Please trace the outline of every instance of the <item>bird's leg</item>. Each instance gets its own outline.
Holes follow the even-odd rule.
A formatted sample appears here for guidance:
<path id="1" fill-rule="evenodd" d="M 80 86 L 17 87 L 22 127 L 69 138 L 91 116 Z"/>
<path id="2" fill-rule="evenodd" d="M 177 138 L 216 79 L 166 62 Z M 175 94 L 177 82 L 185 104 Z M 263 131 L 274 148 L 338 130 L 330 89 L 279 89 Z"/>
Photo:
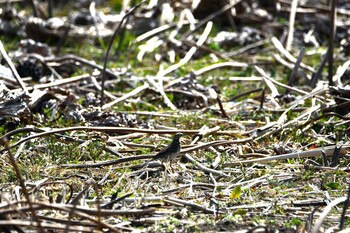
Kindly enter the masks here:
<path id="1" fill-rule="evenodd" d="M 172 165 L 172 162 L 170 161 L 166 163 L 164 163 L 165 167 L 165 170 L 169 172 L 169 174 L 174 174 L 174 170 L 171 165 Z"/>
<path id="2" fill-rule="evenodd" d="M 173 161 L 169 161 L 169 169 L 168 170 L 171 177 L 173 178 L 177 177 L 178 173 L 176 173 L 176 171 L 172 165 L 173 165 Z"/>
<path id="3" fill-rule="evenodd" d="M 171 168 L 171 173 L 174 174 L 174 170 L 172 166 L 172 161 L 170 161 L 169 164 L 170 170 Z"/>
<path id="4" fill-rule="evenodd" d="M 169 171 L 170 173 L 168 163 L 166 162 L 164 163 L 163 163 L 165 170 L 165 172 L 168 172 Z"/>
<path id="5" fill-rule="evenodd" d="M 163 164 L 165 168 L 163 174 L 163 179 L 165 187 L 167 186 L 168 182 L 168 172 L 166 171 L 168 171 L 166 163 Z"/>

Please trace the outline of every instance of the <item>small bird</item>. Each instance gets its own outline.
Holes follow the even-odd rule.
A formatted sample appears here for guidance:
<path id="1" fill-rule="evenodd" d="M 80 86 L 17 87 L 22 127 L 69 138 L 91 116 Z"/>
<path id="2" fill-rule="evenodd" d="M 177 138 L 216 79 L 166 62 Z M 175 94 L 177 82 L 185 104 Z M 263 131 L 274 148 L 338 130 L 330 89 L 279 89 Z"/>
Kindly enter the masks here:
<path id="1" fill-rule="evenodd" d="M 176 133 L 172 141 L 168 146 L 158 153 L 152 158 L 150 159 L 148 163 L 155 160 L 159 160 L 163 162 L 167 162 L 171 163 L 180 153 L 181 145 L 180 139 L 183 134 L 181 133 Z"/>

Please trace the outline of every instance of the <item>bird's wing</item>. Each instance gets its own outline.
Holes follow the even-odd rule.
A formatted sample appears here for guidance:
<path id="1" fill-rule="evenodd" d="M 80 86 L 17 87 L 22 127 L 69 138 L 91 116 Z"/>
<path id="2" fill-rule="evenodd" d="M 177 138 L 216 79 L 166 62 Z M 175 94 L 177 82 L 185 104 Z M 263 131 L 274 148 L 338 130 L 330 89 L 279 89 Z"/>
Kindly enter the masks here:
<path id="1" fill-rule="evenodd" d="M 163 157 L 169 154 L 177 152 L 178 149 L 177 146 L 174 146 L 174 143 L 172 143 L 165 148 L 156 154 L 152 159 L 153 160 L 155 160 Z"/>

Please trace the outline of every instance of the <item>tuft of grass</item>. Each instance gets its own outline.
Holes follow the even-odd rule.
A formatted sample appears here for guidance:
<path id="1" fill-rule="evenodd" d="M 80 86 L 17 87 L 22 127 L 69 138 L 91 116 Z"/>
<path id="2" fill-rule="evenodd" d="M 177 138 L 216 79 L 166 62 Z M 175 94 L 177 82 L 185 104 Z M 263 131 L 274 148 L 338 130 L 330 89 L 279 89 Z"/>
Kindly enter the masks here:
<path id="1" fill-rule="evenodd" d="M 285 223 L 284 226 L 288 228 L 296 227 L 304 223 L 300 218 L 294 218 L 290 220 Z"/>

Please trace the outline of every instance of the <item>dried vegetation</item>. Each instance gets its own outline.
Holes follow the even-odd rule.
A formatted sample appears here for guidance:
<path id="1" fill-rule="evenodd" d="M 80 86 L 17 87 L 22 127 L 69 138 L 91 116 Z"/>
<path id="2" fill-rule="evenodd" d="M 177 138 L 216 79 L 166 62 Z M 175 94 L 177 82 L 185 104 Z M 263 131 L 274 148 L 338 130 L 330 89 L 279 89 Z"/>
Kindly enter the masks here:
<path id="1" fill-rule="evenodd" d="M 133 3 L 118 1 L 9 1 L 0 1 L 0 49 L 2 61 L 0 67 L 0 130 L 1 134 L 0 171 L 0 229 L 4 232 L 47 232 L 91 232 L 95 231 L 120 232 L 293 232 L 339 231 L 349 226 L 348 200 L 349 144 L 349 83 L 350 5 L 344 1 L 279 0 L 269 1 L 156 1 Z M 170 142 L 171 136 L 178 132 L 184 133 L 180 158 L 170 166 L 156 161 L 145 163 Z"/>

